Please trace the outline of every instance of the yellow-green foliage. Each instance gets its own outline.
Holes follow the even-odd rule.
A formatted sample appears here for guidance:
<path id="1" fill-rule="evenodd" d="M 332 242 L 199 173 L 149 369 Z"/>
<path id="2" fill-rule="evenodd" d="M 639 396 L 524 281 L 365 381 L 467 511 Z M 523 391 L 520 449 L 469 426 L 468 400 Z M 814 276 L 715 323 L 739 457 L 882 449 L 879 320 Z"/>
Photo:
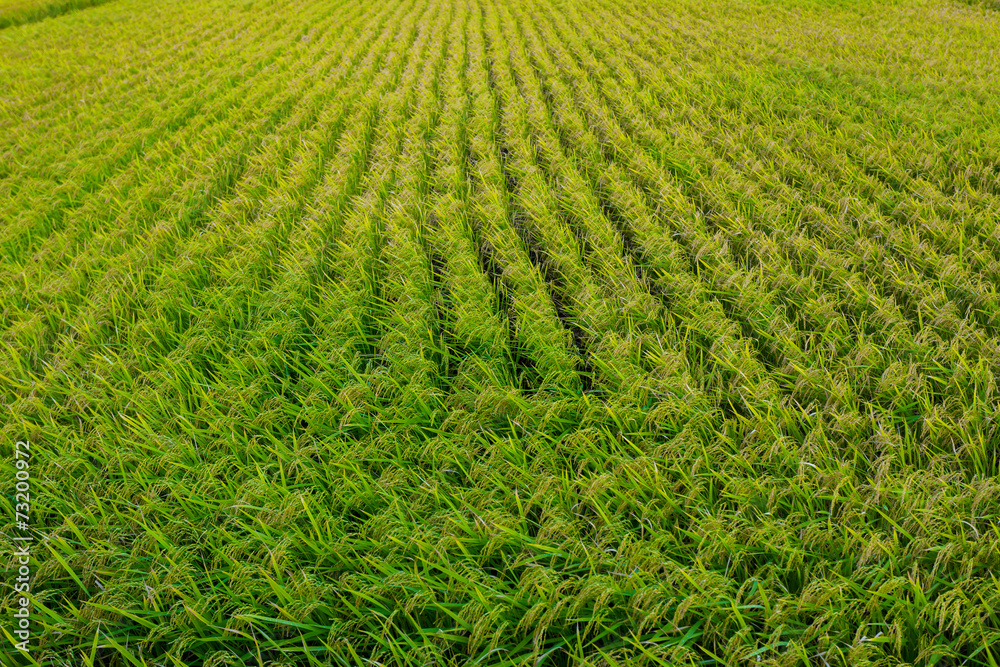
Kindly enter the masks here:
<path id="1" fill-rule="evenodd" d="M 4 633 L 3 665 L 924 665 L 1000 664 L 1000 392 L 1000 59 L 1000 19 L 987 2 L 803 0 L 386 0 L 378 2 L 259 0 L 0 2 L 0 435 L 2 614 L 15 608 L 14 442 L 31 441 L 33 652 L 20 655 Z"/>
<path id="2" fill-rule="evenodd" d="M 0 29 L 33 22 L 102 4 L 111 0 L 0 0 Z"/>

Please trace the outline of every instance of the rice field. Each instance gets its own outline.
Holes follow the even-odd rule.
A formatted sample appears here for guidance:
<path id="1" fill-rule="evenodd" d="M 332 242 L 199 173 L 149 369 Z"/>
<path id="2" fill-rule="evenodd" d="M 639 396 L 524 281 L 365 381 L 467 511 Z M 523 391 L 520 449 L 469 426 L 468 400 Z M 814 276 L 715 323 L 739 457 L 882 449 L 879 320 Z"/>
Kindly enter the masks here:
<path id="1" fill-rule="evenodd" d="M 291 666 L 986 665 L 1000 664 L 1000 58 L 1000 15 L 990 3 L 946 0 L 380 0 L 376 2 L 263 0 L 0 0 L 0 424 L 2 665 Z M 30 592 L 17 588 L 19 537 L 31 536 Z M 14 613 L 28 596 L 31 642 L 18 646 Z M 30 474 L 30 500 L 14 493 Z"/>

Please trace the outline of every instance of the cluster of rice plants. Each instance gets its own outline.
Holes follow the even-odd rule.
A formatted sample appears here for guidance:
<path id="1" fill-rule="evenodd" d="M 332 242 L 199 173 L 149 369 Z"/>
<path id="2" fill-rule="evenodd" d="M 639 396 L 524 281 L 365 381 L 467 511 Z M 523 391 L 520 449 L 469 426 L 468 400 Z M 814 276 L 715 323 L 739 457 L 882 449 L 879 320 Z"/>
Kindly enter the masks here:
<path id="1" fill-rule="evenodd" d="M 4 621 L 2 665 L 824 665 L 1000 665 L 1000 223 L 999 16 L 988 3 L 950 0 L 651 0 L 382 0 L 372 3 L 247 0 L 68 2 L 0 2 L 0 435 L 2 606 L 5 620 L 30 599 L 30 651 Z M 17 525 L 15 482 L 30 470 L 30 522 Z M 24 536 L 31 536 L 30 593 L 16 587 Z M 31 443 L 26 465 L 16 442 Z"/>
<path id="2" fill-rule="evenodd" d="M 31 23 L 77 10 L 101 4 L 110 0 L 3 0 L 0 4 L 0 29 L 27 23 Z"/>

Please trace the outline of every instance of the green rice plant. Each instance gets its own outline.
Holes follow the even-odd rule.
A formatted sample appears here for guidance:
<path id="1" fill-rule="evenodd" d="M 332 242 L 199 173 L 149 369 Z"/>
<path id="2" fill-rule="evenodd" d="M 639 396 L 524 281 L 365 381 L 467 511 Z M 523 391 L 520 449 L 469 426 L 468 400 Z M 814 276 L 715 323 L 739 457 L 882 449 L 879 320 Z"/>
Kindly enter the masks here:
<path id="1" fill-rule="evenodd" d="M 864 256 L 863 254 L 862 256 Z"/>
<path id="2" fill-rule="evenodd" d="M 4 128 L 12 131 L 4 136 L 5 151 L 18 150 L 21 160 L 18 171 L 5 171 L 5 178 L 11 180 L 26 174 L 56 172 L 72 167 L 72 163 L 58 160 L 53 153 L 61 148 L 76 153 L 93 146 L 93 140 L 106 138 L 107 134 L 97 134 L 77 142 L 81 128 L 105 131 L 120 125 L 150 119 L 148 115 L 133 117 L 135 110 L 150 105 L 149 92 L 156 90 L 164 97 L 159 103 L 169 103 L 172 91 L 160 89 L 166 83 L 178 86 L 183 93 L 184 72 L 172 66 L 166 54 L 191 52 L 200 43 L 202 48 L 216 50 L 245 66 L 249 60 L 236 47 L 237 36 L 249 27 L 246 22 L 254 14 L 247 12 L 233 15 L 228 29 L 183 35 L 181 27 L 197 17 L 201 29 L 213 27 L 195 8 L 183 7 L 183 13 L 174 12 L 175 22 L 156 32 L 150 31 L 151 23 L 164 21 L 164 15 L 155 9 L 138 15 L 125 15 L 140 41 L 133 46 L 147 50 L 152 58 L 149 62 L 135 61 L 127 48 L 113 48 L 114 34 L 86 29 L 86 25 L 74 22 L 59 23 L 30 39 L 13 30 L 3 35 L 9 58 L 4 64 L 5 72 L 16 67 L 20 75 L 11 81 L 4 115 L 0 119 Z M 74 41 L 78 67 L 70 71 L 53 71 L 59 57 L 48 51 L 37 52 L 39 38 L 54 43 Z M 69 108 L 60 93 L 71 84 L 80 95 Z M 104 67 L 122 68 L 121 76 L 109 80 L 108 71 L 93 66 L 103 59 Z M 108 103 L 127 90 L 141 94 L 112 106 Z M 271 27 L 289 24 L 289 16 L 275 16 Z M 27 131 L 40 125 L 46 127 L 50 133 L 41 135 Z M 31 58 L 26 44 L 32 44 L 38 57 Z M 203 8 L 218 11 L 221 7 L 209 5 Z"/>
<path id="3" fill-rule="evenodd" d="M 484 27 L 481 15 L 477 29 L 467 33 L 471 42 L 469 88 L 473 103 L 469 124 L 470 154 L 475 166 L 469 175 L 474 188 L 471 200 L 473 225 L 479 240 L 478 254 L 487 271 L 493 276 L 503 300 L 509 304 L 507 315 L 513 330 L 510 343 L 515 359 L 525 367 L 517 372 L 537 377 L 538 390 L 574 391 L 580 386 L 573 354 L 569 352 L 571 334 L 561 327 L 541 274 L 531 263 L 513 222 L 507 182 L 496 141 L 500 126 L 496 96 L 489 89 L 490 79 L 485 42 L 482 37 Z M 518 385 L 534 384 L 530 379 L 521 378 Z"/>
<path id="4" fill-rule="evenodd" d="M 55 17 L 77 10 L 101 4 L 108 0 L 6 0 L 0 8 L 0 29 L 38 21 L 46 18 Z"/>
<path id="5" fill-rule="evenodd" d="M 737 242 L 740 242 L 738 240 L 737 238 Z"/>
<path id="6" fill-rule="evenodd" d="M 517 202 L 525 214 L 523 236 L 542 264 L 558 307 L 565 309 L 564 321 L 569 315 L 579 318 L 568 322 L 584 362 L 584 389 L 615 392 L 624 387 L 635 387 L 639 377 L 635 365 L 642 357 L 641 343 L 635 338 L 623 339 L 605 334 L 599 346 L 590 344 L 601 332 L 610 330 L 627 321 L 638 332 L 642 331 L 650 309 L 656 311 L 655 301 L 641 287 L 613 247 L 606 247 L 580 214 L 579 208 L 590 204 L 590 213 L 596 213 L 596 204 L 578 191 L 584 184 L 567 163 L 543 116 L 533 116 L 520 121 L 515 114 L 513 123 L 526 123 L 525 130 L 537 151 L 536 168 L 513 159 L 509 168 L 519 183 Z M 549 184 L 557 179 L 565 185 L 566 203 L 560 203 L 547 194 Z M 515 66 L 510 75 L 502 72 L 497 78 L 503 80 L 511 76 L 510 85 L 523 85 L 530 73 Z M 584 266 L 589 263 L 594 271 L 614 276 L 604 288 L 595 283 Z M 626 305 L 627 310 L 618 317 L 609 306 L 612 298 L 616 304 Z M 518 149 L 516 143 L 511 155 L 518 157 L 532 150 L 526 147 Z M 541 99 L 528 97 L 534 103 L 528 108 L 542 110 Z M 606 222 L 601 232 L 606 242 L 610 232 Z M 496 60 L 518 62 L 520 58 L 501 56 Z M 644 396 L 639 399 L 640 404 L 647 402 Z M 604 355 L 613 352 L 615 359 Z M 567 213 L 578 217 L 567 219 Z M 609 287 L 617 293 L 612 297 Z"/>
<path id="7" fill-rule="evenodd" d="M 109 239 L 124 244 L 125 252 L 117 256 L 119 261 L 132 255 L 135 259 L 125 264 L 136 269 L 145 264 L 151 263 L 154 269 L 162 270 L 168 265 L 165 261 L 158 264 L 154 262 L 154 258 L 159 254 L 161 258 L 170 256 L 164 252 L 154 254 L 150 252 L 150 234 L 144 232 L 143 227 L 133 227 L 130 234 L 123 235 L 119 232 Z M 185 230 L 183 226 L 178 230 L 174 224 L 167 225 L 161 224 L 153 229 L 153 234 L 159 237 L 162 248 L 168 253 L 169 244 L 176 244 L 178 239 L 183 239 L 191 230 Z M 89 257 L 89 262 L 76 262 L 78 280 L 94 280 L 93 274 L 87 276 L 86 272 L 88 268 L 99 276 L 105 267 L 101 264 L 107 262 L 107 258 L 99 254 Z M 169 205 L 165 208 L 155 208 L 150 212 L 147 204 L 143 202 L 143 208 L 138 213 L 145 214 L 143 222 L 148 225 L 155 221 L 157 217 L 177 208 Z M 231 165 L 219 174 L 220 182 L 218 187 L 223 188 L 230 187 L 233 180 L 239 175 Z M 224 241 L 217 237 L 199 235 L 193 239 L 187 252 L 197 257 L 195 249 L 200 245 L 204 246 L 207 239 L 215 238 L 218 244 Z M 117 268 L 113 268 L 110 272 L 104 274 L 105 285 L 113 285 L 123 277 Z M 257 164 L 263 167 L 270 161 L 276 158 L 280 159 L 280 154 L 273 151 L 260 154 L 257 158 Z M 197 208 L 198 199 L 196 197 L 186 205 L 193 206 L 187 213 L 179 213 L 182 225 L 185 217 L 200 215 Z M 107 309 L 103 309 L 97 304 L 92 304 L 92 316 L 96 313 L 96 319 L 100 322 L 102 310 L 105 314 Z M 176 300 L 181 296 L 178 292 L 175 283 L 165 287 L 172 295 L 172 299 Z M 246 211 L 255 203 L 252 198 L 244 196 L 242 201 Z M 273 146 L 275 150 L 289 150 L 290 143 L 280 143 Z M 184 193 L 175 192 L 170 196 L 178 203 L 184 199 Z M 115 252 L 115 246 L 105 241 L 104 246 L 109 254 Z M 63 286 L 63 291 L 71 293 L 73 282 Z M 243 185 L 243 188 L 262 187 L 258 184 L 249 183 Z M 124 304 L 120 303 L 113 307 L 129 309 L 127 300 Z M 235 218 L 234 212 L 227 212 L 223 214 L 229 215 L 231 220 Z M 146 245 L 135 245 L 145 237 Z M 241 144 L 235 144 L 232 149 L 241 150 Z M 247 168 L 253 173 L 254 167 L 252 162 Z M 304 119 L 299 118 L 299 122 L 308 122 L 308 117 Z M 113 294 L 114 288 L 106 289 Z M 276 111 L 282 113 L 280 106 Z M 265 117 L 260 121 L 268 122 Z M 87 264 L 96 264 L 93 268 Z M 132 295 L 133 300 L 139 295 Z M 318 90 L 312 94 L 318 95 Z M 179 167 L 184 168 L 183 162 Z M 309 109 L 308 104 L 304 109 Z"/>
<path id="8" fill-rule="evenodd" d="M 895 664 L 996 666 L 1000 656 L 998 600 L 998 355 L 997 124 L 991 97 L 1000 68 L 985 56 L 996 20 L 983 9 L 914 0 L 878 4 L 781 0 L 656 0 L 641 7 L 611 0 L 390 0 L 376 4 L 121 0 L 0 31 L 0 254 L 0 408 L 3 442 L 31 441 L 32 652 L 0 651 L 2 664 L 169 665 L 520 665 Z M 3 614 L 18 607 L 16 526 L 0 527 Z M 22 457 L 0 446 L 0 473 L 14 480 Z M 0 506 L 10 516 L 22 501 L 6 492 Z"/>
<path id="9" fill-rule="evenodd" d="M 81 212 L 93 219 L 99 214 L 84 207 L 87 197 L 99 190 L 101 184 L 117 176 L 114 189 L 104 194 L 99 204 L 106 206 L 108 200 L 128 201 L 128 185 L 135 183 L 128 176 L 137 177 L 140 184 L 145 177 L 142 173 L 120 173 L 120 167 L 136 166 L 139 157 L 152 158 L 151 149 L 159 137 L 171 135 L 193 120 L 195 126 L 209 96 L 196 94 L 198 90 L 214 89 L 219 96 L 224 92 L 222 88 L 215 89 L 222 79 L 219 72 L 205 72 L 203 76 L 183 83 L 174 79 L 179 98 L 164 101 L 139 93 L 135 100 L 149 103 L 146 108 L 132 109 L 132 116 L 103 131 L 93 125 L 109 116 L 104 110 L 112 96 L 103 99 L 97 95 L 101 110 L 96 119 L 83 112 L 77 116 L 70 136 L 78 136 L 82 126 L 94 133 L 92 142 L 83 142 L 67 154 L 65 147 L 51 137 L 40 146 L 22 145 L 17 177 L 38 176 L 30 188 L 22 187 L 10 177 L 5 182 L 22 202 L 15 198 L 5 210 L 18 213 L 17 224 L 5 225 L 4 252 L 19 258 L 30 255 L 35 245 L 56 229 L 62 228 L 68 210 L 84 208 Z M 162 85 L 161 77 L 145 72 L 146 82 Z M 257 68 L 262 69 L 270 60 L 271 54 L 262 54 Z M 227 45 L 229 35 L 222 33 L 215 38 L 223 45 Z M 157 45 L 160 49 L 176 52 L 176 48 L 169 44 Z M 164 106 L 177 108 L 176 116 L 165 113 Z M 234 35 L 248 26 L 236 24 L 232 27 Z M 214 43 L 207 40 L 198 46 L 203 51 Z M 233 68 L 227 73 L 231 80 L 237 69 Z M 38 205 L 34 212 L 27 203 Z M 136 75 L 135 86 L 143 78 Z M 93 225 L 82 225 L 86 230 Z M 223 52 L 218 57 L 227 58 Z"/>
<path id="10" fill-rule="evenodd" d="M 392 110 L 384 122 L 399 133 L 388 145 L 398 146 L 399 154 L 394 156 L 396 163 L 387 168 L 376 164 L 376 172 L 388 170 L 396 183 L 380 211 L 364 221 L 374 256 L 369 260 L 378 295 L 383 301 L 384 318 L 380 323 L 385 332 L 374 346 L 385 364 L 372 373 L 373 390 L 386 404 L 383 409 L 387 417 L 404 421 L 422 417 L 433 423 L 431 413 L 437 409 L 441 398 L 438 377 L 443 369 L 445 352 L 434 302 L 431 262 L 420 239 L 425 233 L 426 210 L 423 203 L 428 197 L 428 137 L 434 130 L 439 113 L 435 94 L 449 40 L 430 33 L 427 40 L 440 45 L 424 62 L 420 71 L 413 67 L 413 77 L 422 84 L 419 90 L 401 87 L 387 105 Z M 412 106 L 412 116 L 404 116 Z M 435 28 L 450 33 L 435 23 Z"/>
<path id="11" fill-rule="evenodd" d="M 780 99 L 775 103 L 774 97 L 770 95 L 761 95 L 760 91 L 750 90 L 746 90 L 746 82 L 743 80 L 734 80 L 735 85 L 725 90 L 730 97 L 731 102 L 727 102 L 730 108 L 742 106 L 747 99 L 757 99 L 761 98 L 767 100 L 769 113 L 779 108 L 782 103 Z M 897 144 L 896 149 L 906 152 L 911 144 L 902 144 L 897 141 L 894 136 L 886 137 L 887 141 Z M 822 160 L 815 163 L 819 166 L 827 165 L 831 160 L 836 161 L 838 156 L 827 153 Z M 849 125 L 858 125 L 848 118 L 836 121 L 838 128 L 844 129 L 845 123 Z M 772 127 L 780 123 L 780 118 L 774 118 L 777 122 L 765 127 Z M 781 110 L 782 117 L 787 117 L 787 111 Z M 814 144 L 815 134 L 810 134 Z M 904 174 L 903 178 L 909 181 L 909 177 Z M 872 121 L 881 124 L 881 121 L 874 120 Z M 799 109 L 805 111 L 800 104 Z M 730 112 L 722 112 L 724 116 Z M 757 81 L 751 78 L 750 82 Z M 815 91 L 811 94 L 815 96 Z M 807 113 L 812 113 L 810 109 Z M 855 179 L 852 175 L 851 180 Z M 830 123 L 827 119 L 825 122 Z M 864 180 L 865 176 L 861 178 Z"/>
<path id="12" fill-rule="evenodd" d="M 431 206 L 421 238 L 431 259 L 436 291 L 435 306 L 441 315 L 447 381 L 453 391 L 448 419 L 466 427 L 485 417 L 480 409 L 495 400 L 502 406 L 509 406 L 515 373 L 508 319 L 501 311 L 501 299 L 480 261 L 478 235 L 470 220 L 470 210 L 468 117 L 472 106 L 466 75 L 470 62 L 467 42 L 463 40 L 454 46 L 460 54 L 448 59 L 439 93 L 443 96 L 440 126 L 433 140 L 434 170 L 430 176 Z M 461 8 L 464 33 L 470 25 L 471 15 L 467 8 Z"/>

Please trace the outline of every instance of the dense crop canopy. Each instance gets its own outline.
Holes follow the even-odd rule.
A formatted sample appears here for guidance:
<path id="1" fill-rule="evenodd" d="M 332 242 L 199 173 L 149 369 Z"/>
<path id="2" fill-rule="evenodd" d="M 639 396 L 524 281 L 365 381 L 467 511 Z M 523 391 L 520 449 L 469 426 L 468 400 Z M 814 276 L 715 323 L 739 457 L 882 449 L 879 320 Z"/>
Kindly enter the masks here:
<path id="1" fill-rule="evenodd" d="M 0 0 L 0 449 L 4 615 L 16 609 L 15 442 L 31 443 L 32 652 L 18 653 L 4 633 L 4 665 L 734 665 L 1000 665 L 1000 111 L 1000 16 L 988 2 L 808 0 L 381 0 L 377 2 L 261 0 Z"/>

